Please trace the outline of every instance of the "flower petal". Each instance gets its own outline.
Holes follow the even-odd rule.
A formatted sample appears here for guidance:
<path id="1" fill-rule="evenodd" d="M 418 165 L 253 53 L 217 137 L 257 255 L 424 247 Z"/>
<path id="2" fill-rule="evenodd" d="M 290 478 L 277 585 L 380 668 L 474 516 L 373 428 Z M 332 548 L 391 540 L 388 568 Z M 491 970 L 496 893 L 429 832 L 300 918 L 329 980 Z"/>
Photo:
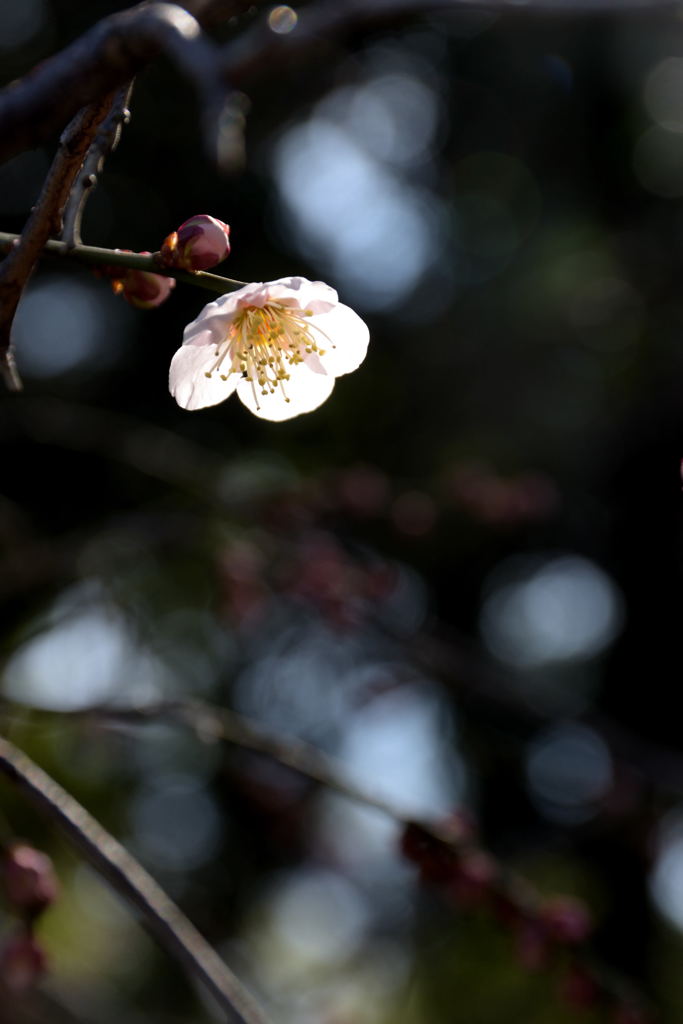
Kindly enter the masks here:
<path id="1" fill-rule="evenodd" d="M 326 371 L 336 377 L 353 371 L 362 363 L 366 355 L 369 341 L 369 331 L 367 325 L 350 307 L 340 303 L 328 312 L 312 316 L 307 323 L 312 329 L 311 334 L 324 353 L 319 359 Z"/>
<path id="2" fill-rule="evenodd" d="M 318 281 L 313 282 L 303 277 L 288 277 L 269 282 L 263 286 L 266 293 L 265 302 L 276 302 L 286 306 L 302 309 L 309 309 L 316 313 L 322 313 L 332 309 L 338 302 L 338 296 L 336 291 L 325 283 Z"/>
<path id="3" fill-rule="evenodd" d="M 273 393 L 262 395 L 259 386 L 246 379 L 240 379 L 237 388 L 238 397 L 249 410 L 259 417 L 271 421 L 281 421 L 315 410 L 329 397 L 334 387 L 334 377 L 328 374 L 312 372 L 305 363 L 294 367 L 290 380 L 284 382 L 284 391 L 280 382 Z"/>
<path id="4" fill-rule="evenodd" d="M 190 410 L 194 410 L 217 404 L 228 398 L 235 390 L 240 379 L 239 373 L 230 373 L 224 381 L 218 372 L 213 371 L 210 378 L 205 375 L 211 371 L 216 362 L 215 348 L 208 344 L 184 344 L 176 352 L 171 362 L 169 374 L 169 388 L 171 393 L 181 407 Z"/>
<path id="5" fill-rule="evenodd" d="M 219 333 L 225 336 L 227 326 L 241 307 L 246 304 L 263 305 L 263 285 L 256 281 L 236 290 L 226 293 L 204 306 L 196 318 L 184 329 L 183 344 L 192 344 L 203 343 L 195 341 L 196 333 L 208 327 L 215 336 L 211 339 L 217 343 Z"/>

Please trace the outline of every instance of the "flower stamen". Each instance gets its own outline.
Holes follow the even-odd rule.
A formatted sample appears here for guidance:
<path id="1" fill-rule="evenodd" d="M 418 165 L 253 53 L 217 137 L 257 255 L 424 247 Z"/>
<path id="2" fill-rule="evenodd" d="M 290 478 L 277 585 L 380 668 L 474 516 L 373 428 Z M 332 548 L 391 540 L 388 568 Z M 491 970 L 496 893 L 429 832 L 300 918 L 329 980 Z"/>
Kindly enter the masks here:
<path id="1" fill-rule="evenodd" d="M 306 318 L 314 314 L 310 309 L 302 311 L 276 303 L 261 306 L 246 306 L 239 311 L 230 324 L 225 339 L 216 347 L 214 364 L 204 375 L 210 379 L 217 371 L 222 380 L 227 380 L 231 373 L 238 373 L 251 382 L 255 401 L 258 390 L 264 396 L 274 393 L 279 386 L 285 402 L 291 401 L 285 392 L 284 383 L 290 379 L 290 368 L 304 361 L 305 357 L 314 354 L 323 355 L 325 350 L 320 348 L 313 334 L 313 327 L 327 337 L 318 326 L 307 323 Z M 226 359 L 231 366 L 228 374 L 219 372 Z"/>

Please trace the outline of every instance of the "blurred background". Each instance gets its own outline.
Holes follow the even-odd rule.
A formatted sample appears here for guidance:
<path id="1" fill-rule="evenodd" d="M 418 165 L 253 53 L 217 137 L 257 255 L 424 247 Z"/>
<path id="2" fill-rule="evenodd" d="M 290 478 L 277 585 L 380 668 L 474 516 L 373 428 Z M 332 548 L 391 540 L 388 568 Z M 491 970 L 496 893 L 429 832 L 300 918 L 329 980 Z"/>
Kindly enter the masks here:
<path id="1" fill-rule="evenodd" d="M 341 761 L 352 779 L 414 815 L 440 818 L 465 809 L 487 849 L 546 893 L 567 892 L 590 907 L 600 961 L 648 994 L 669 1023 L 683 1016 L 683 750 L 678 706 L 683 426 L 683 23 L 675 10 L 593 15 L 459 10 L 377 18 L 323 38 L 269 75 L 266 66 L 227 105 L 219 128 L 224 175 L 205 158 L 193 89 L 163 59 L 138 77 L 130 122 L 86 210 L 85 243 L 148 251 L 195 212 L 230 222 L 233 254 L 219 271 L 249 282 L 296 274 L 327 281 L 371 326 L 369 357 L 318 412 L 278 425 L 257 420 L 235 400 L 194 414 L 181 411 L 167 393 L 167 367 L 187 325 L 211 296 L 181 284 L 159 310 L 135 311 L 84 268 L 43 265 L 18 310 L 15 345 L 26 391 L 0 397 L 1 729 L 79 798 L 144 864 L 266 1004 L 276 1024 L 540 1024 L 606 1019 L 599 1006 L 577 1009 L 550 971 L 532 971 L 509 928 L 487 912 L 442 901 L 399 853 L 399 825 L 274 764 L 163 719 L 127 724 L 88 710 L 197 698 L 239 712 L 267 729 L 311 743 Z M 3 783 L 0 792 L 1 836 L 21 836 L 55 858 L 63 892 L 38 929 L 50 962 L 42 997 L 13 995 L 1 1020 L 198 1022 L 211 1017 L 209 1005 L 55 831 Z M 0 6 L 0 56 L 4 81 L 21 75 L 124 3 L 26 0 Z M 0 229 L 20 232 L 53 150 L 24 152 L 0 168 Z M 308 15 L 299 7 L 253 10 L 213 33 L 224 40 L 261 20 L 287 46 Z M 0 936 L 12 933 L 12 914 L 0 908 Z"/>

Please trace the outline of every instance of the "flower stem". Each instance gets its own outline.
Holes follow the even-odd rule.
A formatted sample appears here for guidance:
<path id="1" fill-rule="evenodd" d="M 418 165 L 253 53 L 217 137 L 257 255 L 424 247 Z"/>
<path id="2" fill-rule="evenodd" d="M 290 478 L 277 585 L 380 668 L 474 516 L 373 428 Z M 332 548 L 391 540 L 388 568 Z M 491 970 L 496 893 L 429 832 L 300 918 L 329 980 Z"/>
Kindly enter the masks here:
<path id="1" fill-rule="evenodd" d="M 243 286 L 246 282 L 201 271 L 192 272 L 165 267 L 159 263 L 154 255 L 144 255 L 85 245 L 68 246 L 64 241 L 48 240 L 41 252 L 41 257 L 61 259 L 73 259 L 79 262 L 95 266 L 119 266 L 131 269 L 146 271 L 174 278 L 184 283 L 192 284 L 217 293 L 223 294 Z M 9 252 L 21 236 L 12 233 L 0 232 L 0 252 Z"/>

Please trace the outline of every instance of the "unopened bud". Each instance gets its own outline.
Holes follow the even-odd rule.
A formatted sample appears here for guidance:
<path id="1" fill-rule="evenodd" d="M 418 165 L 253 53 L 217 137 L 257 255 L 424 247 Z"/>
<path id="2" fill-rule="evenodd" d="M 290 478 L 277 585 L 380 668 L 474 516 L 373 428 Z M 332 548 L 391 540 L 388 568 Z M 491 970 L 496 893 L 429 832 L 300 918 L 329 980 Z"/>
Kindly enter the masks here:
<path id="1" fill-rule="evenodd" d="M 655 1024 L 654 1018 L 649 1012 L 642 1008 L 634 1005 L 624 1004 L 620 1004 L 614 1008 L 611 1020 L 611 1024 Z"/>
<path id="2" fill-rule="evenodd" d="M 168 297 L 175 286 L 175 279 L 148 271 L 113 266 L 106 268 L 100 272 L 111 278 L 113 292 L 117 295 L 122 295 L 129 303 L 137 308 L 146 309 L 154 308 L 162 304 Z M 150 256 L 150 252 L 142 252 L 137 255 Z M 129 250 L 115 250 L 122 252 L 129 252 Z"/>
<path id="3" fill-rule="evenodd" d="M 575 964 L 569 967 L 560 985 L 560 995 L 572 1007 L 585 1009 L 593 1007 L 598 1003 L 601 997 L 601 993 L 594 977 L 581 965 Z"/>
<path id="4" fill-rule="evenodd" d="M 538 922 L 532 919 L 523 919 L 516 925 L 514 940 L 516 954 L 522 966 L 529 970 L 537 970 L 543 966 L 546 960 L 548 949 L 546 937 Z"/>
<path id="5" fill-rule="evenodd" d="M 19 933 L 9 938 L 0 950 L 0 980 L 7 989 L 16 992 L 24 992 L 33 986 L 45 972 L 47 963 L 45 953 L 34 937 L 28 933 Z"/>
<path id="6" fill-rule="evenodd" d="M 484 901 L 490 894 L 499 873 L 499 869 L 494 859 L 484 851 L 472 849 L 462 853 L 457 866 L 457 871 L 452 883 L 449 888 L 449 892 L 458 904 L 465 907 L 474 906 Z"/>
<path id="7" fill-rule="evenodd" d="M 449 882 L 454 876 L 457 868 L 458 858 L 456 851 L 446 843 L 429 832 L 421 824 L 411 822 L 406 825 L 401 838 L 401 851 L 406 858 L 418 865 L 423 880 L 437 885 Z"/>
<path id="8" fill-rule="evenodd" d="M 0 874 L 6 899 L 13 908 L 35 917 L 56 900 L 59 890 L 59 886 L 51 860 L 47 855 L 24 843 L 18 843 L 5 850 L 0 863 Z"/>
<path id="9" fill-rule="evenodd" d="M 589 911 L 581 901 L 568 896 L 560 896 L 547 901 L 541 910 L 541 920 L 549 937 L 560 943 L 572 944 L 579 943 L 585 940 L 591 931 L 592 923 Z"/>
<path id="10" fill-rule="evenodd" d="M 209 215 L 197 215 L 190 218 L 164 240 L 159 253 L 161 261 L 167 265 L 191 271 L 205 270 L 215 266 L 221 262 L 229 255 L 230 249 L 229 235 L 230 231 L 229 225 Z"/>

